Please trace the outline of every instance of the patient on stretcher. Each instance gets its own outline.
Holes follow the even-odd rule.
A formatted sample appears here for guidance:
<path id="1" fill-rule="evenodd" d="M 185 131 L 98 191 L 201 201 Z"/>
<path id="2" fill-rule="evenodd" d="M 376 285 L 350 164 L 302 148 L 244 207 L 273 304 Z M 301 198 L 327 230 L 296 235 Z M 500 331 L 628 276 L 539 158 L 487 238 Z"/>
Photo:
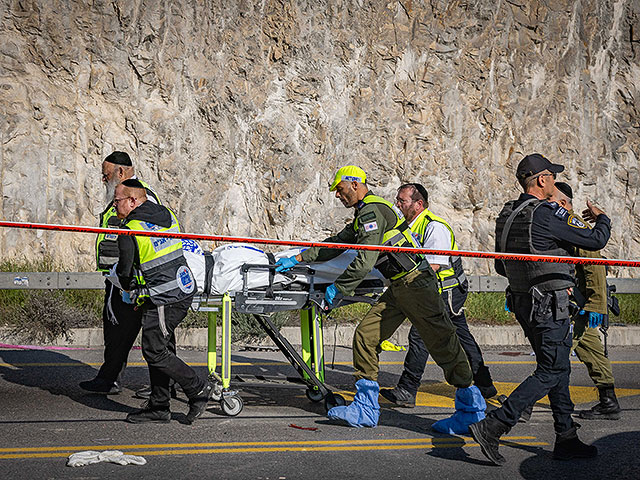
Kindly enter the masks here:
<path id="1" fill-rule="evenodd" d="M 194 240 L 183 240 L 183 251 L 188 264 L 194 275 L 199 295 L 204 292 L 214 295 L 220 295 L 226 293 L 233 294 L 243 289 L 244 283 L 241 267 L 248 264 L 255 265 L 267 265 L 275 263 L 278 259 L 295 255 L 301 252 L 301 248 L 288 249 L 274 254 L 270 254 L 250 244 L 232 244 L 220 246 L 212 252 L 204 252 Z M 313 279 L 314 284 L 331 284 L 348 266 L 358 253 L 354 250 L 348 250 L 330 261 L 308 264 L 315 272 Z M 269 286 L 269 271 L 252 271 L 247 276 L 247 288 L 252 289 Z M 276 273 L 272 283 L 285 285 L 295 283 L 309 284 L 311 280 L 309 276 L 304 274 L 284 274 Z M 385 281 L 383 276 L 375 269 L 364 279 Z M 114 267 L 107 278 L 113 283 L 120 288 Z"/>

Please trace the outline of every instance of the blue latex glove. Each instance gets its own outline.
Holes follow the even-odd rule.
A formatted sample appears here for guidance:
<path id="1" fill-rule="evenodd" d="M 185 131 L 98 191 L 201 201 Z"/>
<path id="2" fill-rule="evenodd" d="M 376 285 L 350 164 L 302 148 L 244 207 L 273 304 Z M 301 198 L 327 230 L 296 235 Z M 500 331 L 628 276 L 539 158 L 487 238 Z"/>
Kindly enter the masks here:
<path id="1" fill-rule="evenodd" d="M 327 288 L 325 292 L 325 301 L 331 306 L 333 306 L 333 302 L 338 292 L 337 288 L 336 288 L 335 284 L 330 284 Z"/>
<path id="2" fill-rule="evenodd" d="M 299 263 L 295 257 L 296 256 L 291 256 L 293 257 L 287 257 L 279 259 L 275 264 L 276 266 L 276 272 L 285 272 L 293 267 Z"/>
<path id="3" fill-rule="evenodd" d="M 591 328 L 596 328 L 602 324 L 603 320 L 603 314 L 595 312 L 585 312 L 588 313 L 588 327 Z"/>
<path id="4" fill-rule="evenodd" d="M 124 303 L 131 304 L 133 304 L 134 303 L 128 291 L 122 290 L 121 292 L 121 296 Z"/>
<path id="5" fill-rule="evenodd" d="M 504 310 L 509 313 L 511 313 L 510 309 L 508 307 L 508 300 L 505 299 L 505 301 Z"/>

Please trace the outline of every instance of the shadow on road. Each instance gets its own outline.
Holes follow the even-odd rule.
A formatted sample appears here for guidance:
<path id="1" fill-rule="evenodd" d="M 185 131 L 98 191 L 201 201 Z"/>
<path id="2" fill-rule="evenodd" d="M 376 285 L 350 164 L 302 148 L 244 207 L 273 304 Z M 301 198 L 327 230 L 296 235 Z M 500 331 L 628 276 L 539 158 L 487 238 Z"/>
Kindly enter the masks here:
<path id="1" fill-rule="evenodd" d="M 11 366 L 0 365 L 0 375 L 5 381 L 24 386 L 36 388 L 47 391 L 53 395 L 63 395 L 78 403 L 94 409 L 127 413 L 136 410 L 115 400 L 118 396 L 95 394 L 83 391 L 78 385 L 79 378 L 86 379 L 94 377 L 96 372 L 93 367 L 59 352 L 51 350 L 38 350 L 6 349 L 0 351 L 0 361 Z"/>

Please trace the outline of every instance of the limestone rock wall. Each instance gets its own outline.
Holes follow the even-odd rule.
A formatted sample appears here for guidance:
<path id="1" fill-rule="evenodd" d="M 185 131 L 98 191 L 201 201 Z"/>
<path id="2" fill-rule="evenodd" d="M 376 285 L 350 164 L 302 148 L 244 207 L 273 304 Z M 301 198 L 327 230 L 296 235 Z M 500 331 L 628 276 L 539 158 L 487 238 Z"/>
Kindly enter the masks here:
<path id="1" fill-rule="evenodd" d="M 0 0 L 0 217 L 6 220 L 93 225 L 105 202 L 99 173 L 102 159 L 116 148 L 132 154 L 139 176 L 150 183 L 177 212 L 187 232 L 317 240 L 340 228 L 352 216 L 326 189 L 336 168 L 351 162 L 365 168 L 375 192 L 392 200 L 400 183 L 418 180 L 429 189 L 432 211 L 450 220 L 464 249 L 493 250 L 493 220 L 504 202 L 519 192 L 512 172 L 524 154 L 537 151 L 567 166 L 566 180 L 573 184 L 580 210 L 588 197 L 600 204 L 614 219 L 614 235 L 605 252 L 610 257 L 639 257 L 640 219 L 638 161 L 640 138 L 640 0 L 285 1 L 141 0 Z M 93 237 L 87 234 L 0 230 L 0 259 L 51 253 L 71 270 L 93 268 Z M 466 261 L 472 273 L 492 273 L 489 261 Z"/>

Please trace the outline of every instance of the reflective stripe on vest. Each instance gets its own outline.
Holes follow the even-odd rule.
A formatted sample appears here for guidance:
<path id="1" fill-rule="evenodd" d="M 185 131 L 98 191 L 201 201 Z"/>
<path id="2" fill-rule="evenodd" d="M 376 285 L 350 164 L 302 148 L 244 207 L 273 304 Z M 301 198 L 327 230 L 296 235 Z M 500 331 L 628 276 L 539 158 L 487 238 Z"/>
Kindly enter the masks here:
<path id="1" fill-rule="evenodd" d="M 392 210 L 396 217 L 396 222 L 392 228 L 384 232 L 382 245 L 399 246 L 408 246 L 419 247 L 401 211 L 394 205 L 390 202 L 373 194 L 368 194 L 360 201 L 365 204 L 381 204 L 386 206 Z M 393 258 L 395 264 L 402 267 L 402 271 L 387 278 L 394 280 L 400 278 L 416 269 L 421 260 L 421 256 L 417 254 L 398 253 L 388 254 L 381 253 L 375 267 L 379 267 L 385 260 Z M 359 228 L 358 218 L 354 220 L 353 228 L 357 232 Z"/>
<path id="2" fill-rule="evenodd" d="M 118 262 L 118 256 L 117 235 L 107 234 L 99 234 L 96 239 L 96 262 L 98 271 L 108 272 L 113 265 Z M 114 206 L 110 205 L 100 216 L 100 222 L 99 224 L 101 228 L 117 228 L 121 226 L 121 221 L 117 216 L 117 212 Z M 159 199 L 147 183 L 140 181 L 145 188 L 148 199 L 154 203 L 161 204 Z"/>
<path id="3" fill-rule="evenodd" d="M 195 291 L 195 281 L 192 273 L 188 267 L 182 249 L 182 241 L 176 238 L 135 236 L 138 249 L 140 268 L 136 276 L 140 292 L 137 299 L 139 304 L 148 296 L 155 305 L 162 305 L 176 302 L 185 298 Z M 125 226 L 133 230 L 179 233 L 180 227 L 174 213 L 170 211 L 173 224 L 169 227 L 163 227 L 138 220 L 129 220 Z"/>
<path id="4" fill-rule="evenodd" d="M 446 290 L 454 287 L 462 283 L 466 280 L 466 276 L 462 268 L 462 262 L 459 256 L 451 256 L 446 268 L 441 268 L 435 272 L 439 282 L 440 291 Z M 412 224 L 411 229 L 417 237 L 417 240 L 422 247 L 424 244 L 426 228 L 431 222 L 437 222 L 443 224 L 449 231 L 451 239 L 451 244 L 449 250 L 459 250 L 453 230 L 449 224 L 442 218 L 434 214 L 425 208 L 416 218 Z"/>

